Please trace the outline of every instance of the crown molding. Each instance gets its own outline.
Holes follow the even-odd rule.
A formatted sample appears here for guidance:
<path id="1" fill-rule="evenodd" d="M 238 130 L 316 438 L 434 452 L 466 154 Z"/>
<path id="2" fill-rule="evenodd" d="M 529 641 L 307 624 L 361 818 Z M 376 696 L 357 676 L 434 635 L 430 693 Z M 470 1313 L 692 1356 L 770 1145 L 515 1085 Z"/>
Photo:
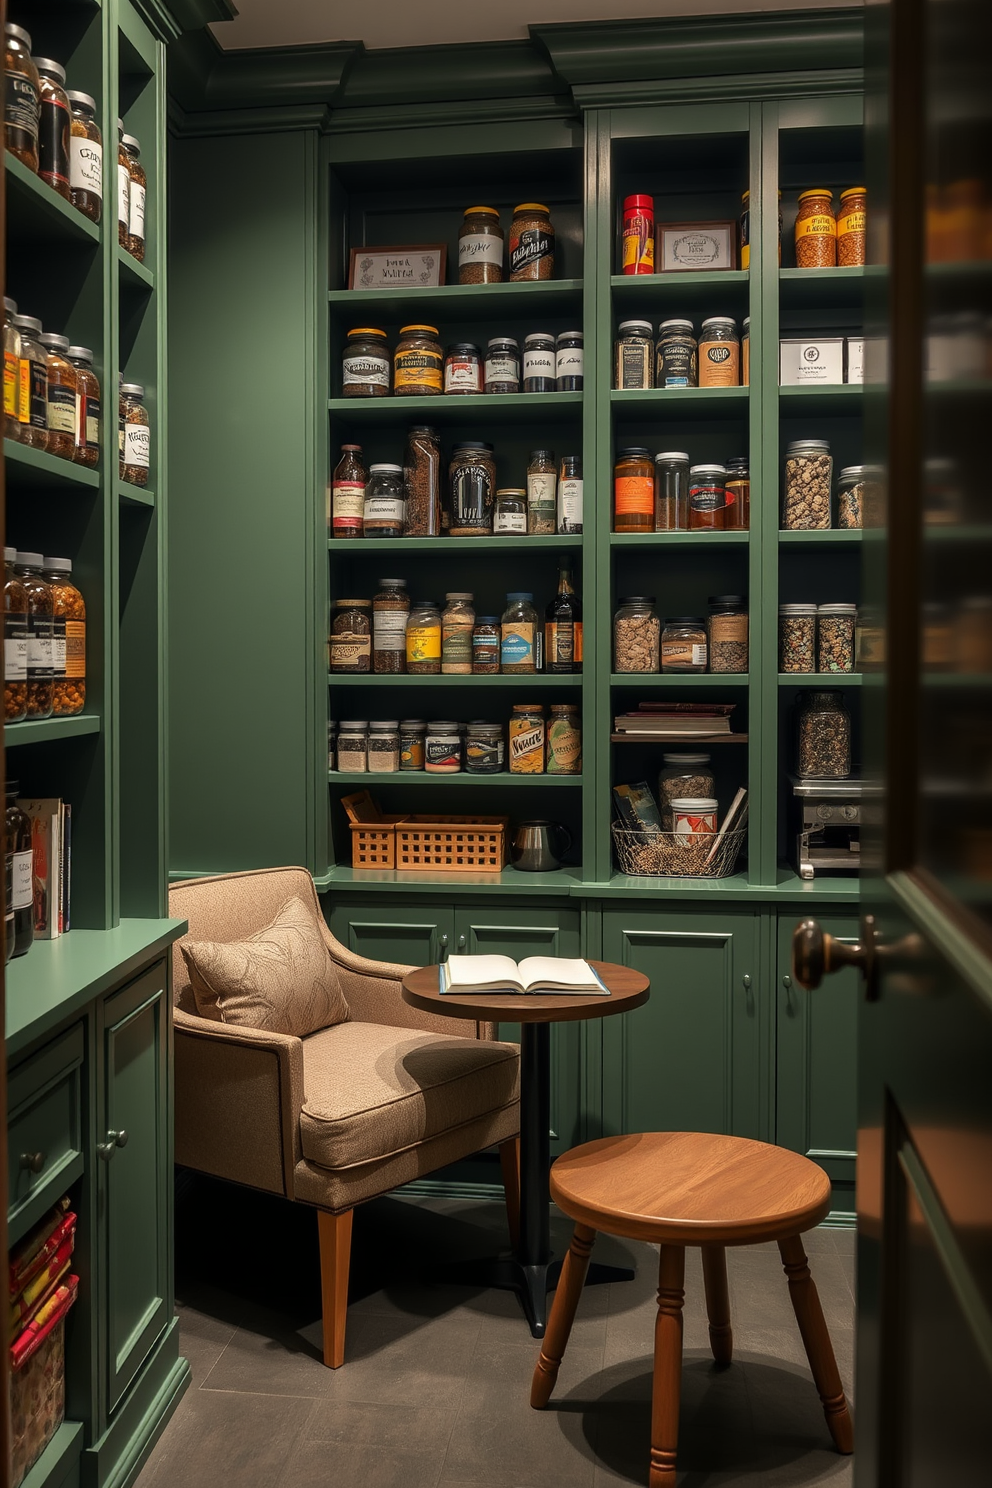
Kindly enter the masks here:
<path id="1" fill-rule="evenodd" d="M 731 75 L 677 78 L 620 84 L 606 83 L 573 86 L 572 93 L 579 109 L 618 107 L 636 104 L 667 104 L 741 100 L 754 102 L 863 92 L 863 72 L 860 66 L 802 72 Z"/>
<path id="2" fill-rule="evenodd" d="M 201 29 L 212 22 L 232 19 L 238 12 L 232 0 L 132 0 L 132 4 L 158 38 L 167 43 L 175 41 L 185 32 Z"/>
<path id="3" fill-rule="evenodd" d="M 299 108 L 325 110 L 337 101 L 349 71 L 363 49 L 361 42 L 347 42 L 328 45 L 223 51 L 208 30 L 201 29 L 175 40 L 169 51 L 169 83 L 172 96 L 186 115 L 208 112 L 293 111 Z"/>

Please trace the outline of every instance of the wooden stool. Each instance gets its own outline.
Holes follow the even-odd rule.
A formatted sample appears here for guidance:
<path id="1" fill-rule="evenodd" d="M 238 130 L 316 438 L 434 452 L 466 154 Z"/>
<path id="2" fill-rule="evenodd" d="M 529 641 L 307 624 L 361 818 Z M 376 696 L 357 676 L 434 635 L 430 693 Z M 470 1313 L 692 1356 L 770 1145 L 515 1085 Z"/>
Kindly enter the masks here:
<path id="1" fill-rule="evenodd" d="M 778 1241 L 793 1307 L 832 1438 L 840 1453 L 853 1452 L 853 1428 L 827 1329 L 800 1235 L 818 1224 L 830 1210 L 830 1182 L 821 1168 L 798 1154 L 753 1140 L 693 1133 L 647 1133 L 600 1139 L 580 1146 L 559 1157 L 551 1169 L 550 1192 L 557 1206 L 576 1221 L 532 1383 L 531 1406 L 542 1409 L 550 1398 L 571 1329 L 597 1230 L 660 1244 L 658 1315 L 656 1320 L 649 1488 L 674 1488 L 680 1403 L 685 1246 L 700 1246 L 712 1353 L 717 1364 L 730 1365 L 732 1344 L 725 1247 Z"/>

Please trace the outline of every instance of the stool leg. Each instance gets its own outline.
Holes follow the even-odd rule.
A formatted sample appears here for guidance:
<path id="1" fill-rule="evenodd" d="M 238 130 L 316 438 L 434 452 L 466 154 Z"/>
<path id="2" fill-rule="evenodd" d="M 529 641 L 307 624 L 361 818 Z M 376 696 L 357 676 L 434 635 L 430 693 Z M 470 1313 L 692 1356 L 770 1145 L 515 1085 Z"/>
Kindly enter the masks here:
<path id="1" fill-rule="evenodd" d="M 701 1249 L 704 1284 L 711 1348 L 715 1363 L 726 1366 L 732 1362 L 733 1340 L 731 1324 L 725 1247 L 705 1244 Z"/>
<path id="2" fill-rule="evenodd" d="M 533 1376 L 530 1401 L 533 1408 L 540 1409 L 547 1404 L 556 1382 L 561 1362 L 569 1337 L 588 1268 L 590 1255 L 595 1238 L 595 1231 L 581 1224 L 576 1224 L 555 1293 L 552 1308 L 538 1361 Z"/>
<path id="3" fill-rule="evenodd" d="M 658 1305 L 658 1315 L 656 1319 L 650 1455 L 649 1488 L 675 1488 L 682 1363 L 684 1282 L 685 1251 L 681 1246 L 662 1245 L 660 1251 Z"/>
<path id="4" fill-rule="evenodd" d="M 838 1451 L 848 1455 L 854 1451 L 853 1427 L 817 1291 L 811 1276 L 807 1259 L 800 1236 L 794 1235 L 778 1243 L 788 1281 L 791 1299 L 814 1380 L 822 1402 L 827 1425 Z"/>

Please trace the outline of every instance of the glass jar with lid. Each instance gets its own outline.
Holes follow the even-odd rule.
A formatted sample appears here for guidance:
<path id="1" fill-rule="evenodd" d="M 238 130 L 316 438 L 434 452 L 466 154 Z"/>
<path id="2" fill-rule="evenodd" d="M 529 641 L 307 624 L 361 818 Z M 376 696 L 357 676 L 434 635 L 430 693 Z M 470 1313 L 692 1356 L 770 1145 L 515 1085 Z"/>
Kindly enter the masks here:
<path id="1" fill-rule="evenodd" d="M 533 674 L 540 670 L 542 634 L 538 614 L 533 602 L 533 592 L 511 591 L 506 595 L 506 607 L 501 618 L 501 672 L 505 674 Z"/>
<path id="2" fill-rule="evenodd" d="M 863 266 L 866 261 L 866 187 L 859 186 L 845 189 L 840 194 L 840 205 L 836 221 L 837 266 Z"/>
<path id="3" fill-rule="evenodd" d="M 333 720 L 328 720 L 327 727 L 327 767 L 329 773 L 338 769 L 337 758 L 337 746 L 338 724 Z"/>
<path id="4" fill-rule="evenodd" d="M 614 673 L 659 673 L 661 624 L 655 609 L 655 596 L 628 596 L 620 599 L 613 621 Z"/>
<path id="5" fill-rule="evenodd" d="M 432 599 L 423 599 L 412 603 L 406 626 L 406 667 L 408 673 L 420 675 L 438 675 L 441 669 L 441 613 L 437 602 Z"/>
<path id="6" fill-rule="evenodd" d="M 744 318 L 742 325 L 741 342 L 741 386 L 749 386 L 750 329 L 750 316 Z"/>
<path id="7" fill-rule="evenodd" d="M 77 209 L 95 223 L 101 221 L 103 186 L 103 152 L 102 135 L 96 119 L 96 102 L 91 96 L 82 91 L 68 90 L 67 95 L 71 115 L 69 151 L 70 200 Z"/>
<path id="8" fill-rule="evenodd" d="M 525 703 L 513 705 L 508 727 L 508 756 L 510 773 L 523 774 L 543 774 L 545 770 L 546 726 L 543 708 L 540 704 Z"/>
<path id="9" fill-rule="evenodd" d="M 726 493 L 725 530 L 749 530 L 750 508 L 750 490 L 749 467 L 747 458 L 742 456 L 729 460 L 726 467 L 727 474 L 725 488 Z"/>
<path id="10" fill-rule="evenodd" d="M 93 353 L 88 347 L 69 345 L 67 357 L 77 373 L 77 394 L 74 449 L 73 458 L 75 462 L 91 467 L 98 465 L 100 446 L 101 400 L 100 383 L 93 369 Z"/>
<path id="11" fill-rule="evenodd" d="M 30 721 L 52 717 L 54 702 L 54 600 L 51 587 L 42 574 L 43 559 L 40 553 L 18 551 L 15 561 L 15 571 L 25 589 L 28 603 L 27 665 L 27 701 L 26 716 Z"/>
<path id="12" fill-rule="evenodd" d="M 472 651 L 475 614 L 472 603 L 474 596 L 469 592 L 447 592 L 445 609 L 442 613 L 442 655 L 441 674 L 446 675 L 472 675 Z"/>
<path id="13" fill-rule="evenodd" d="M 70 200 L 70 158 L 71 116 L 69 103 L 65 90 L 66 73 L 64 67 L 53 59 L 36 57 L 35 62 L 40 78 L 39 162 L 38 173 L 50 188 L 66 200 Z"/>
<path id="14" fill-rule="evenodd" d="M 369 724 L 364 720 L 340 720 L 337 744 L 337 770 L 346 773 L 366 773 L 368 764 L 368 746 Z"/>
<path id="15" fill-rule="evenodd" d="M 8 21 L 5 25 L 5 81 L 4 128 L 5 148 L 29 170 L 37 174 L 39 167 L 39 139 L 41 82 L 37 68 L 31 56 L 32 41 L 29 32 Z"/>
<path id="16" fill-rule="evenodd" d="M 140 161 L 140 145 L 137 137 L 125 133 L 121 138 L 126 154 L 129 180 L 127 250 L 140 262 L 144 262 L 146 247 L 146 173 Z"/>
<path id="17" fill-rule="evenodd" d="M 726 517 L 726 467 L 714 464 L 691 467 L 689 478 L 689 530 L 724 530 Z"/>
<path id="18" fill-rule="evenodd" d="M 833 206 L 832 191 L 828 188 L 813 188 L 800 193 L 795 224 L 795 241 L 796 263 L 798 268 L 826 268 L 836 266 L 836 220 Z"/>
<path id="19" fill-rule="evenodd" d="M 831 502 L 832 462 L 829 443 L 823 440 L 808 439 L 791 442 L 786 449 L 783 495 L 782 527 L 789 530 L 823 530 L 831 527 Z"/>
<path id="20" fill-rule="evenodd" d="M 616 532 L 648 533 L 654 531 L 655 513 L 655 472 L 654 463 L 646 447 L 625 447 L 618 452 L 614 469 L 614 528 Z"/>
<path id="21" fill-rule="evenodd" d="M 710 753 L 663 753 L 663 755 L 663 767 L 658 776 L 658 792 L 662 826 L 665 831 L 674 831 L 674 822 L 671 804 L 673 800 L 688 798 L 711 798 L 715 796 L 715 785 Z"/>
<path id="22" fill-rule="evenodd" d="M 709 652 L 708 659 L 710 671 L 714 673 L 747 673 L 749 664 L 749 622 L 747 602 L 744 596 L 737 594 L 709 596 L 708 643 Z"/>
<path id="23" fill-rule="evenodd" d="M 655 386 L 659 388 L 698 387 L 698 347 L 691 321 L 683 319 L 669 319 L 659 325 L 656 353 Z"/>
<path id="24" fill-rule="evenodd" d="M 854 666 L 857 605 L 848 603 L 828 603 L 819 605 L 817 613 L 817 671 L 825 673 L 853 673 Z"/>
<path id="25" fill-rule="evenodd" d="M 583 331 L 564 331 L 556 337 L 556 388 L 557 392 L 582 391 L 584 386 L 584 338 Z"/>
<path id="26" fill-rule="evenodd" d="M 118 163 L 117 174 L 117 194 L 118 240 L 120 246 L 126 249 L 128 245 L 129 221 L 130 187 L 131 180 L 128 153 L 123 141 L 124 137 L 124 127 L 122 118 L 118 118 L 117 123 L 118 136 L 117 159 Z"/>
<path id="27" fill-rule="evenodd" d="M 442 528 L 441 476 L 442 462 L 440 439 L 437 430 L 430 426 L 416 425 L 408 429 L 404 466 L 407 496 L 405 532 L 406 537 L 426 537 L 439 535 Z"/>
<path id="28" fill-rule="evenodd" d="M 483 389 L 483 364 L 479 348 L 473 343 L 463 342 L 452 344 L 447 351 L 444 364 L 444 392 L 448 395 L 480 394 Z"/>
<path id="29" fill-rule="evenodd" d="M 547 732 L 547 773 L 558 775 L 580 775 L 582 770 L 582 741 L 581 710 L 576 703 L 551 704 Z"/>
<path id="30" fill-rule="evenodd" d="M 402 327 L 394 355 L 394 396 L 435 396 L 443 393 L 443 354 L 436 326 L 416 323 Z"/>
<path id="31" fill-rule="evenodd" d="M 365 494 L 363 518 L 363 536 L 367 538 L 400 538 L 404 531 L 406 503 L 406 488 L 402 465 L 387 463 L 376 463 L 369 466 L 369 480 Z"/>
<path id="32" fill-rule="evenodd" d="M 527 491 L 521 488 L 502 488 L 496 492 L 495 501 L 493 530 L 495 535 L 524 535 L 527 531 Z"/>
<path id="33" fill-rule="evenodd" d="M 86 698 L 86 606 L 82 595 L 71 579 L 72 564 L 70 559 L 62 557 L 46 557 L 43 562 L 43 575 L 51 587 L 53 600 L 53 716 L 72 716 L 82 712 Z"/>
<path id="34" fill-rule="evenodd" d="M 840 691 L 816 691 L 801 695 L 797 712 L 798 734 L 798 774 L 805 778 L 847 778 L 851 772 L 851 722 Z"/>
<path id="35" fill-rule="evenodd" d="M 398 720 L 382 720 L 370 722 L 368 741 L 368 773 L 395 773 L 399 770 L 400 746 Z"/>
<path id="36" fill-rule="evenodd" d="M 779 672 L 784 673 L 813 673 L 816 669 L 815 641 L 817 606 L 811 603 L 788 603 L 779 606 Z"/>
<path id="37" fill-rule="evenodd" d="M 120 414 L 121 434 L 120 479 L 140 487 L 146 487 L 148 483 L 150 462 L 150 430 L 148 413 L 144 403 L 144 387 L 135 383 L 122 383 L 120 391 Z"/>
<path id="38" fill-rule="evenodd" d="M 523 392 L 532 394 L 553 392 L 557 391 L 556 368 L 556 343 L 554 335 L 536 332 L 525 336 L 523 354 Z"/>
<path id="39" fill-rule="evenodd" d="M 516 339 L 509 337 L 496 337 L 490 339 L 487 346 L 484 370 L 484 393 L 503 394 L 518 393 L 521 388 L 521 361 L 519 345 Z"/>
<path id="40" fill-rule="evenodd" d="M 405 670 L 406 642 L 406 626 L 411 604 L 405 578 L 380 578 L 379 589 L 372 601 L 373 650 L 373 672 L 384 674 L 403 674 Z"/>
<path id="41" fill-rule="evenodd" d="M 530 535 L 549 535 L 555 533 L 557 508 L 557 464 L 553 451 L 546 449 L 531 450 L 527 468 L 527 530 Z"/>
<path id="42" fill-rule="evenodd" d="M 68 338 L 52 333 L 43 332 L 39 339 L 46 353 L 47 391 L 48 453 L 61 458 L 73 459 L 75 454 L 78 380 L 76 369 L 68 359 L 69 343 Z"/>
<path id="43" fill-rule="evenodd" d="M 368 327 L 357 327 L 348 332 L 342 358 L 342 395 L 347 398 L 385 397 L 389 395 L 391 378 L 390 356 L 386 334 L 382 329 Z"/>
<path id="44" fill-rule="evenodd" d="M 509 278 L 511 282 L 534 280 L 551 280 L 554 276 L 555 254 L 555 232 L 548 206 L 537 203 L 521 203 L 515 207 L 510 229 L 509 248 Z"/>
<path id="45" fill-rule="evenodd" d="M 458 244 L 458 283 L 466 284 L 499 283 L 503 280 L 504 236 L 497 209 L 489 206 L 473 206 L 465 209 Z"/>
<path id="46" fill-rule="evenodd" d="M 20 427 L 20 442 L 37 449 L 48 450 L 47 389 L 47 355 L 39 339 L 42 333 L 42 323 L 34 317 L 18 314 L 13 317 L 13 324 L 19 335 L 19 385 L 18 416 Z"/>
<path id="47" fill-rule="evenodd" d="M 449 492 L 449 532 L 452 537 L 473 537 L 491 535 L 493 524 L 493 507 L 495 496 L 495 464 L 492 444 L 481 441 L 462 441 L 453 448 L 448 470 Z"/>
<path id="48" fill-rule="evenodd" d="M 704 673 L 707 667 L 708 651 L 706 623 L 701 616 L 688 617 L 671 617 L 666 620 L 661 636 L 660 658 L 662 674 L 693 673 Z"/>
<path id="49" fill-rule="evenodd" d="M 362 447 L 357 444 L 341 445 L 341 456 L 332 473 L 328 516 L 330 536 L 337 539 L 356 539 L 362 536 L 365 497 L 368 483 L 368 472 L 362 457 Z"/>
<path id="50" fill-rule="evenodd" d="M 472 671 L 474 675 L 497 675 L 500 670 L 501 642 L 501 628 L 500 617 L 495 615 L 478 615 L 473 629 L 472 646 Z"/>
<path id="51" fill-rule="evenodd" d="M 654 357 L 655 353 L 652 322 L 639 320 L 627 320 L 619 324 L 617 338 L 614 349 L 614 367 L 613 388 L 618 389 L 648 389 L 654 387 Z"/>
<path id="52" fill-rule="evenodd" d="M 371 610 L 373 601 L 363 598 L 339 598 L 333 602 L 329 644 L 329 670 L 336 674 L 365 674 L 371 672 L 372 627 Z"/>
<path id="53" fill-rule="evenodd" d="M 5 438 L 21 442 L 21 426 L 18 415 L 20 392 L 20 335 L 13 321 L 18 312 L 16 302 L 8 297 L 4 297 L 4 420 L 3 433 Z"/>
<path id="54" fill-rule="evenodd" d="M 422 719 L 405 719 L 400 721 L 400 761 L 399 768 L 401 772 L 420 772 L 424 770 L 425 762 L 425 745 L 426 721 Z"/>
<path id="55" fill-rule="evenodd" d="M 654 531 L 688 530 L 689 453 L 669 451 L 657 454 L 654 461 L 655 479 L 655 516 Z"/>
<path id="56" fill-rule="evenodd" d="M 447 774 L 460 773 L 462 768 L 462 740 L 461 727 L 457 722 L 449 720 L 428 721 L 425 739 L 425 772 L 430 773 L 443 773 Z"/>
<path id="57" fill-rule="evenodd" d="M 4 673 L 4 722 L 9 723 L 19 722 L 27 716 L 29 605 L 27 590 L 15 567 L 17 553 L 15 548 L 7 546 L 4 550 L 5 568 Z"/>
<path id="58" fill-rule="evenodd" d="M 465 741 L 465 768 L 468 773 L 479 774 L 495 774 L 505 770 L 505 743 L 504 730 L 502 724 L 481 720 L 471 720 L 467 725 Z"/>
<path id="59" fill-rule="evenodd" d="M 699 376 L 698 384 L 701 388 L 710 387 L 737 387 L 740 383 L 740 342 L 735 320 L 731 317 L 717 316 L 703 320 L 698 344 Z"/>
<path id="60" fill-rule="evenodd" d="M 859 529 L 863 528 L 865 490 L 866 486 L 866 468 L 860 465 L 843 468 L 840 473 L 837 492 L 837 526 L 841 529 Z"/>

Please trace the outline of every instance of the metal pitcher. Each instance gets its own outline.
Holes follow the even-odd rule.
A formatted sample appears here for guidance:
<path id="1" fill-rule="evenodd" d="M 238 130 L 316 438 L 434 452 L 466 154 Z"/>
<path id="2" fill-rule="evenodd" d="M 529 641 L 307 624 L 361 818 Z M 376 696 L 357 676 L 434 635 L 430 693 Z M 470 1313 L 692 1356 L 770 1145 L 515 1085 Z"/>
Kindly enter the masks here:
<path id="1" fill-rule="evenodd" d="M 513 837 L 510 854 L 513 865 L 517 870 L 535 872 L 547 872 L 557 869 L 564 854 L 568 852 L 572 844 L 572 836 L 563 825 L 544 819 L 520 823 Z"/>

